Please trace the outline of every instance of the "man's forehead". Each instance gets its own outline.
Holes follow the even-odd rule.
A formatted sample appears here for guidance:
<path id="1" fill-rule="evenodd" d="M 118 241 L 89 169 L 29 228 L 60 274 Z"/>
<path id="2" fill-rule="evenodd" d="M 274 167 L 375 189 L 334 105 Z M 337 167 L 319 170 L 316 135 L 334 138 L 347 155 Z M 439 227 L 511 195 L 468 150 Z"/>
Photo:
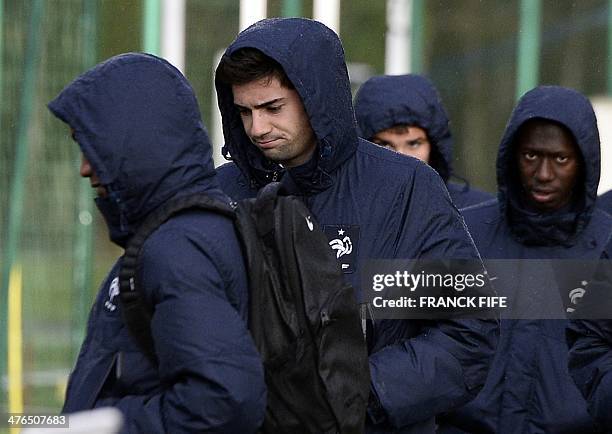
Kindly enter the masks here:
<path id="1" fill-rule="evenodd" d="M 572 148 L 579 152 L 574 136 L 568 128 L 556 122 L 538 119 L 537 121 L 527 122 L 521 126 L 516 136 L 517 144 L 522 147 L 535 147 L 556 145 L 558 147 Z"/>
<path id="2" fill-rule="evenodd" d="M 277 99 L 286 98 L 292 90 L 282 86 L 277 78 L 273 77 L 272 78 L 264 77 L 264 78 L 241 84 L 232 84 L 232 91 L 234 104 L 242 106 L 254 106 L 264 104 Z"/>
<path id="3" fill-rule="evenodd" d="M 401 124 L 379 131 L 374 135 L 380 136 L 384 136 L 388 135 L 390 136 L 415 137 L 427 137 L 427 132 L 422 128 L 418 126 L 414 125 L 407 125 Z"/>

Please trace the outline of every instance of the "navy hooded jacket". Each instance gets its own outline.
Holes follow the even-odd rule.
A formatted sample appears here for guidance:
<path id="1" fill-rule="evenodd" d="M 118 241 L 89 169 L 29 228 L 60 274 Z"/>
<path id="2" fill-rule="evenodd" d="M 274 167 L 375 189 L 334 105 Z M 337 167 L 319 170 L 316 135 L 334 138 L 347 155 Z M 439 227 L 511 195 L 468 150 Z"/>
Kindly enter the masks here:
<path id="1" fill-rule="evenodd" d="M 162 225 L 145 241 L 137 274 L 146 299 L 153 309 L 151 328 L 159 364 L 153 367 L 122 322 L 118 293 L 118 274 L 121 258 L 114 265 L 101 287 L 89 317 L 86 336 L 69 382 L 63 411 L 68 413 L 104 406 L 114 406 L 121 410 L 125 419 L 124 433 L 255 432 L 263 421 L 266 399 L 262 363 L 246 327 L 248 292 L 246 275 L 232 221 L 217 214 L 201 211 L 188 211 L 180 214 Z M 151 211 L 171 198 L 197 192 L 228 201 L 218 187 L 211 157 L 211 149 L 192 88 L 178 70 L 162 59 L 147 54 L 124 54 L 109 59 L 79 77 L 64 89 L 49 105 L 50 110 L 73 129 L 76 140 L 109 196 L 96 199 L 114 242 L 122 247 Z"/>
<path id="2" fill-rule="evenodd" d="M 352 106 L 349 82 L 341 44 L 336 34 L 319 22 L 306 19 L 266 19 L 241 32 L 223 55 L 228 56 L 242 47 L 253 47 L 279 62 L 301 98 L 318 142 L 318 148 L 310 162 L 284 172 L 279 165 L 267 160 L 246 135 L 238 111 L 234 105 L 231 87 L 217 80 L 216 84 L 227 149 L 234 161 L 219 168 L 219 184 L 234 199 L 254 196 L 259 187 L 283 175 L 282 181 L 292 193 L 301 196 L 328 236 L 341 242 L 351 239 L 352 252 L 338 257 L 347 279 L 360 292 L 359 271 L 367 259 L 477 257 L 477 253 L 461 217 L 452 205 L 439 176 L 425 163 L 387 150 L 358 138 Z M 473 398 L 484 382 L 497 337 L 498 321 L 473 321 L 410 322 L 383 321 L 375 322 L 372 343 L 375 353 L 370 356 L 372 387 L 388 422 L 370 429 L 382 432 L 394 431 L 426 433 L 434 430 L 433 416 Z M 397 338 L 399 328 L 406 338 Z"/>
<path id="3" fill-rule="evenodd" d="M 376 76 L 369 79 L 361 86 L 355 98 L 355 110 L 360 136 L 368 140 L 381 131 L 400 124 L 411 125 L 424 129 L 431 145 L 430 164 L 444 180 L 453 202 L 459 209 L 494 198 L 490 194 L 471 188 L 467 182 L 463 185 L 451 182 L 453 155 L 452 151 L 453 143 L 449 119 L 438 92 L 432 82 L 425 77 L 414 74 L 394 76 L 390 75 Z"/>
<path id="4" fill-rule="evenodd" d="M 600 145 L 595 115 L 588 99 L 576 91 L 556 86 L 542 86 L 529 91 L 519 101 L 511 116 L 500 144 L 497 163 L 498 199 L 463 209 L 464 218 L 484 259 L 577 259 L 595 262 L 601 258 L 609 257 L 612 223 L 611 217 L 594 206 L 600 173 Z M 486 385 L 477 398 L 462 409 L 439 419 L 442 433 L 472 432 L 485 433 L 585 433 L 597 432 L 592 419 L 587 413 L 585 402 L 568 373 L 568 350 L 565 338 L 566 319 L 509 319 L 502 321 L 500 343 Z M 578 184 L 574 204 L 557 211 L 539 215 L 523 207 L 515 159 L 515 137 L 521 125 L 532 119 L 544 119 L 562 124 L 571 132 L 582 154 L 583 168 L 582 182 Z M 540 269 L 535 273 L 521 272 L 527 264 L 518 262 L 499 272 L 511 274 L 511 280 L 499 279 L 495 289 L 502 295 L 518 301 L 528 288 L 535 288 L 543 294 L 541 300 L 532 302 L 560 306 L 560 317 L 564 316 L 564 307 L 573 305 L 575 301 L 558 280 L 559 268 Z M 586 285 L 593 274 L 584 269 L 585 275 L 578 279 Z"/>

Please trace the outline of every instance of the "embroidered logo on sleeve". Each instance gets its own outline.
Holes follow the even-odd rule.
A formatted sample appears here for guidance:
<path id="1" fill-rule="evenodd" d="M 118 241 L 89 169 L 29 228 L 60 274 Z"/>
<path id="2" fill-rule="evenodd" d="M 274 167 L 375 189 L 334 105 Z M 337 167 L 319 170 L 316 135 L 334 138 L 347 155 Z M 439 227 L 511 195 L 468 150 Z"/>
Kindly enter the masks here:
<path id="1" fill-rule="evenodd" d="M 323 229 L 329 241 L 330 246 L 341 266 L 343 273 L 353 273 L 355 270 L 355 263 L 357 255 L 359 239 L 359 226 L 353 225 L 324 225 Z"/>
<path id="2" fill-rule="evenodd" d="M 113 312 L 118 308 L 114 300 L 119 294 L 119 277 L 115 277 L 111 282 L 108 292 L 108 298 L 104 304 L 105 307 L 108 311 Z"/>
<path id="3" fill-rule="evenodd" d="M 575 288 L 570 291 L 568 295 L 569 297 L 569 302 L 570 306 L 566 308 L 566 312 L 571 313 L 575 311 L 575 307 L 572 307 L 578 305 L 581 299 L 585 294 L 587 289 L 588 281 L 582 280 L 580 283 L 581 286 Z"/>

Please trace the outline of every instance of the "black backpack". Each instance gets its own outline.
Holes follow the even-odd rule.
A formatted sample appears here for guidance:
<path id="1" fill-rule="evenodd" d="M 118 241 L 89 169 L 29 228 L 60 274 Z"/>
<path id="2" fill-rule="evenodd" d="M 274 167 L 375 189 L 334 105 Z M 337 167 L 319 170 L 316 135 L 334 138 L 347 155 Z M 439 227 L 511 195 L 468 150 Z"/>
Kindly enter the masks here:
<path id="1" fill-rule="evenodd" d="M 326 238 L 303 203 L 296 197 L 279 195 L 279 183 L 272 183 L 263 188 L 255 199 L 243 200 L 231 207 L 204 194 L 192 195 L 171 200 L 153 212 L 130 240 L 126 248 L 120 272 L 120 297 L 124 321 L 144 352 L 156 364 L 150 325 L 152 311 L 144 302 L 136 275 L 140 251 L 147 237 L 163 223 L 177 213 L 194 208 L 217 212 L 232 218 L 243 247 L 250 285 L 249 330 L 262 357 L 265 371 L 268 399 L 265 421 L 260 431 L 266 433 L 360 433 L 364 431 L 365 414 L 370 387 L 369 369 L 366 345 L 361 326 L 359 310 L 352 287 L 346 283 Z"/>

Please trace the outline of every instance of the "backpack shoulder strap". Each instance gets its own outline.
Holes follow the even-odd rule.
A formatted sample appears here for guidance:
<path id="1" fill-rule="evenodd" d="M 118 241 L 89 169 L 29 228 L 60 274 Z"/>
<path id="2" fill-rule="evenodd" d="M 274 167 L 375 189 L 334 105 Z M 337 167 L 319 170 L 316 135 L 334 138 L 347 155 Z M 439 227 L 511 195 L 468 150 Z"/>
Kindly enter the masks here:
<path id="1" fill-rule="evenodd" d="M 141 349 L 151 362 L 156 365 L 157 361 L 150 326 L 152 314 L 152 308 L 146 303 L 139 284 L 136 278 L 136 273 L 142 248 L 146 240 L 153 232 L 174 215 L 190 209 L 198 209 L 216 212 L 234 220 L 235 214 L 231 206 L 204 193 L 184 196 L 169 200 L 151 213 L 128 242 L 123 256 L 119 273 L 121 310 L 124 323 L 137 342 Z"/>

